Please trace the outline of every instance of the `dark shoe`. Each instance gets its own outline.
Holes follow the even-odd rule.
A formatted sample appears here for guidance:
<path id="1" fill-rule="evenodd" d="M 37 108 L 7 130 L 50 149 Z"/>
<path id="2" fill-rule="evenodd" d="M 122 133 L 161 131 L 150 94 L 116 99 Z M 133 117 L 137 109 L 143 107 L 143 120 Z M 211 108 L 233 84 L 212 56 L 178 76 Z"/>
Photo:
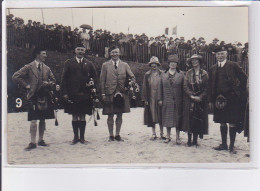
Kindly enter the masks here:
<path id="1" fill-rule="evenodd" d="M 217 147 L 212 148 L 218 151 L 224 150 L 228 150 L 228 146 L 226 145 L 221 144 Z"/>
<path id="2" fill-rule="evenodd" d="M 165 138 L 161 133 L 160 138 L 162 140 L 166 140 L 166 136 Z"/>
<path id="3" fill-rule="evenodd" d="M 200 146 L 199 145 L 198 143 L 192 143 L 192 146 L 195 146 L 196 148 Z"/>
<path id="4" fill-rule="evenodd" d="M 162 140 L 166 140 L 166 137 L 163 136 L 163 133 L 160 133 L 160 139 Z"/>
<path id="5" fill-rule="evenodd" d="M 26 151 L 29 151 L 36 148 L 36 146 L 37 148 L 36 143 L 29 143 L 28 147 L 25 148 Z"/>
<path id="6" fill-rule="evenodd" d="M 192 145 L 191 142 L 188 142 L 187 145 L 189 147 L 193 146 Z"/>
<path id="7" fill-rule="evenodd" d="M 229 150 L 230 154 L 237 154 L 237 151 L 233 150 L 235 149 L 231 149 Z"/>
<path id="8" fill-rule="evenodd" d="M 233 147 L 229 147 L 229 150 L 230 154 L 237 154 L 237 151 L 233 149 L 235 148 Z"/>
<path id="9" fill-rule="evenodd" d="M 116 141 L 125 141 L 119 136 L 121 135 L 116 135 L 115 138 Z"/>
<path id="10" fill-rule="evenodd" d="M 172 140 L 169 138 L 165 138 L 167 139 L 163 142 L 166 143 L 168 143 Z"/>
<path id="11" fill-rule="evenodd" d="M 71 143 L 71 145 L 74 145 L 78 143 L 79 142 L 81 141 L 78 139 L 76 139 L 74 138 Z"/>
<path id="12" fill-rule="evenodd" d="M 81 138 L 80 140 L 79 138 L 79 142 L 82 144 L 87 144 L 87 141 L 85 139 Z"/>
<path id="13" fill-rule="evenodd" d="M 151 138 L 149 139 L 153 141 L 157 139 L 157 138 L 156 134 L 153 134 Z"/>
<path id="14" fill-rule="evenodd" d="M 50 146 L 43 141 L 45 140 L 40 140 L 42 141 L 38 142 L 38 146 Z"/>
<path id="15" fill-rule="evenodd" d="M 110 142 L 115 140 L 115 137 L 113 136 L 109 136 L 109 140 L 108 141 Z"/>

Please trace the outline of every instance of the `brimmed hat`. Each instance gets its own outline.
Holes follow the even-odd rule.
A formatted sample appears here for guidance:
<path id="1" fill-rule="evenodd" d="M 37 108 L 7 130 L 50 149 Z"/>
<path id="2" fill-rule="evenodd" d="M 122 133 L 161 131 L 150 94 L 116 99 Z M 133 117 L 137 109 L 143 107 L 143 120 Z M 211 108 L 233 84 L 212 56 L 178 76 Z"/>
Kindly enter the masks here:
<path id="1" fill-rule="evenodd" d="M 194 37 L 190 40 L 196 40 L 196 38 Z"/>
<path id="2" fill-rule="evenodd" d="M 158 58 L 154 56 L 152 56 L 148 64 L 151 65 L 149 64 L 156 63 L 157 65 L 161 65 Z"/>
<path id="3" fill-rule="evenodd" d="M 216 38 L 214 38 L 213 41 L 220 41 Z"/>
<path id="4" fill-rule="evenodd" d="M 241 42 L 238 42 L 237 45 L 241 45 L 242 46 Z"/>
<path id="5" fill-rule="evenodd" d="M 202 56 L 197 54 L 193 54 L 188 60 L 188 64 L 191 65 L 191 61 L 194 59 L 198 59 L 200 61 L 200 65 L 201 65 L 203 60 Z"/>
<path id="6" fill-rule="evenodd" d="M 174 54 L 173 55 L 169 55 L 168 58 L 168 62 L 172 62 L 179 63 L 179 60 L 178 55 Z"/>

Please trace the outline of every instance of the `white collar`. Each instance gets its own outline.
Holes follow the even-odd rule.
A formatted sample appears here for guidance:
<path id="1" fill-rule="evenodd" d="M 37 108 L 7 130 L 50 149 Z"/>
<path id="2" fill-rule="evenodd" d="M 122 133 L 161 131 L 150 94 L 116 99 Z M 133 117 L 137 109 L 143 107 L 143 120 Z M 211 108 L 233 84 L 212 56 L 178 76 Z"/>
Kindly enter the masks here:
<path id="1" fill-rule="evenodd" d="M 224 61 L 220 62 L 218 60 L 218 65 L 219 67 L 223 67 L 225 64 L 227 60 L 225 59 Z"/>
<path id="2" fill-rule="evenodd" d="M 112 60 L 113 64 L 115 65 L 116 63 L 117 68 L 119 63 L 119 58 L 117 61 Z"/>
<path id="3" fill-rule="evenodd" d="M 80 59 L 76 57 L 77 62 L 80 63 L 81 62 L 82 64 L 83 60 L 83 57 Z"/>
<path id="4" fill-rule="evenodd" d="M 40 61 L 39 63 L 36 59 L 34 62 L 35 62 L 37 69 L 38 67 L 40 63 Z"/>

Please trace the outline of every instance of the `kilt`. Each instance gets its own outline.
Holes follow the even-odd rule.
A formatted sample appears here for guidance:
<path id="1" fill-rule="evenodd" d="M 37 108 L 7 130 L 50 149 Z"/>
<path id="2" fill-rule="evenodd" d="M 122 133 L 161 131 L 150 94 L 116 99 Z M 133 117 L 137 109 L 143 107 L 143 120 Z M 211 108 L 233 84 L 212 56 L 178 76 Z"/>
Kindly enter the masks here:
<path id="1" fill-rule="evenodd" d="M 54 108 L 50 97 L 47 97 L 48 105 L 47 109 L 43 111 L 39 110 L 36 104 L 37 96 L 33 96 L 31 99 L 31 104 L 28 111 L 28 121 L 36 120 L 49 119 L 54 119 L 55 117 L 54 112 Z"/>
<path id="2" fill-rule="evenodd" d="M 106 99 L 104 104 L 103 105 L 103 110 L 102 114 L 105 115 L 120 113 L 129 113 L 130 111 L 130 104 L 128 95 L 124 94 L 122 94 L 124 99 L 124 105 L 122 107 L 118 107 L 114 106 L 113 99 L 113 98 L 115 94 L 116 93 L 114 93 L 110 95 L 106 95 Z"/>
<path id="3" fill-rule="evenodd" d="M 244 120 L 244 114 L 246 105 L 246 101 L 241 99 L 241 98 L 236 95 L 233 91 L 226 95 L 224 95 L 227 99 L 227 104 L 225 108 L 221 110 L 220 110 L 215 107 L 214 108 L 214 116 L 213 118 L 214 122 L 219 123 L 238 123 Z"/>
<path id="4" fill-rule="evenodd" d="M 90 98 L 81 100 L 78 99 L 78 98 L 74 96 L 69 99 L 74 103 L 65 103 L 64 110 L 65 113 L 72 114 L 83 114 L 92 115 L 93 105 L 93 103 L 91 99 Z"/>

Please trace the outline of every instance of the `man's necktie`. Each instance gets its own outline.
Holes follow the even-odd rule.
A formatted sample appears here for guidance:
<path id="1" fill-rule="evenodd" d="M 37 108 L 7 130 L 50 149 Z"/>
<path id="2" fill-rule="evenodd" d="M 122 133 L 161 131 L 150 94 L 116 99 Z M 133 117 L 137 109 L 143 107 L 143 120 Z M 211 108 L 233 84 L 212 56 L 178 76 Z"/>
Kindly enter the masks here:
<path id="1" fill-rule="evenodd" d="M 37 68 L 38 68 L 39 73 L 41 70 L 41 64 L 39 63 Z"/>
<path id="2" fill-rule="evenodd" d="M 117 68 L 116 62 L 115 61 L 114 66 L 116 70 Z"/>

